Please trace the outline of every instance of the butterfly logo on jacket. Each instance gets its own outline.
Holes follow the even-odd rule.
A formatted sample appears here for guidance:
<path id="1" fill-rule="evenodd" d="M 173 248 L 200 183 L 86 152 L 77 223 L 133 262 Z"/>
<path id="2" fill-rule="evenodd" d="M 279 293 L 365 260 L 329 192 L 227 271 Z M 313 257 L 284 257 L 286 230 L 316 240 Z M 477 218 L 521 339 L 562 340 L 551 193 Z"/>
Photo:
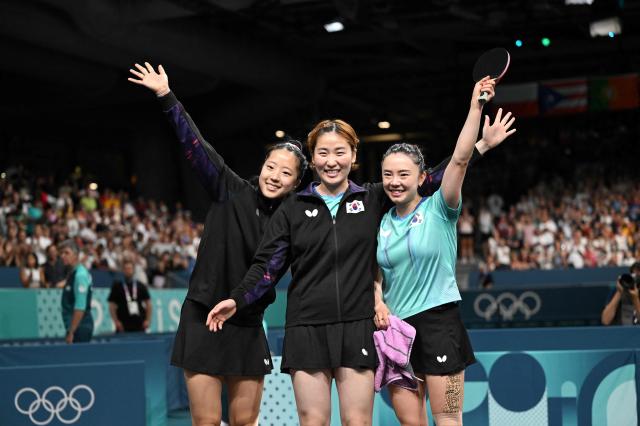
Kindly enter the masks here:
<path id="1" fill-rule="evenodd" d="M 318 214 L 318 209 L 313 209 L 313 211 L 307 210 L 305 210 L 305 212 L 306 216 L 310 218 L 312 217 L 316 217 Z"/>

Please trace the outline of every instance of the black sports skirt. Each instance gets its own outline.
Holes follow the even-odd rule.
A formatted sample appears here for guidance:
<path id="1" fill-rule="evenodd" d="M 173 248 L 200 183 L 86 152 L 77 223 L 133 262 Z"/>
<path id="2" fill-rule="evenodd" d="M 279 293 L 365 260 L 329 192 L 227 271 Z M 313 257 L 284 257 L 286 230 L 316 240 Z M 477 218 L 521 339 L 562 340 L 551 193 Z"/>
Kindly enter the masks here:
<path id="1" fill-rule="evenodd" d="M 197 373 L 201 373 L 216 376 L 260 376 L 271 373 L 272 367 L 272 362 L 268 345 L 263 326 L 238 326 L 227 322 L 219 332 L 210 332 L 205 323 L 210 308 L 192 300 L 186 299 L 182 308 L 177 334 L 174 343 L 171 364 L 178 367 Z"/>
<path id="2" fill-rule="evenodd" d="M 448 375 L 460 372 L 476 361 L 468 335 L 461 318 L 458 304 L 451 302 L 419 313 L 403 320 L 416 328 L 416 337 L 410 357 L 410 363 L 415 373 L 431 375 Z"/>
<path id="3" fill-rule="evenodd" d="M 373 333 L 376 329 L 372 318 L 360 320 L 330 324 L 302 326 L 294 326 L 286 328 L 283 345 L 283 355 L 281 371 L 290 375 L 291 370 L 318 370 L 345 367 L 357 369 L 375 369 L 377 360 L 373 337 Z"/>

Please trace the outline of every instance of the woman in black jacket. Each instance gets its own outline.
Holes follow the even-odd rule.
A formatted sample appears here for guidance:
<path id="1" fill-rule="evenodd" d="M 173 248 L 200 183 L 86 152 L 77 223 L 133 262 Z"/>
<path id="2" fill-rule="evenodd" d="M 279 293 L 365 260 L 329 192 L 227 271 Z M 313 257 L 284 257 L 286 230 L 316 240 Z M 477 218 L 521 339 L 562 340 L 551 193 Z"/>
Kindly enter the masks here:
<path id="1" fill-rule="evenodd" d="M 128 78 L 132 82 L 146 87 L 156 94 L 169 121 L 176 133 L 185 155 L 212 200 L 205 222 L 204 232 L 199 247 L 195 267 L 190 279 L 188 292 L 182 308 L 180 321 L 172 355 L 172 364 L 184 369 L 190 404 L 191 414 L 194 425 L 219 425 L 221 420 L 221 391 L 223 381 L 228 388 L 230 421 L 232 425 L 257 423 L 262 392 L 264 375 L 271 371 L 272 361 L 262 325 L 263 310 L 275 300 L 275 290 L 267 291 L 251 306 L 238 313 L 222 333 L 210 333 L 204 324 L 210 307 L 229 296 L 233 287 L 241 281 L 248 269 L 268 222 L 282 200 L 299 184 L 307 164 L 299 145 L 291 142 L 279 143 L 270 147 L 256 183 L 240 178 L 224 162 L 222 158 L 202 136 L 182 105 L 169 89 L 168 78 L 161 65 L 157 73 L 148 62 L 129 71 L 137 78 Z"/>
<path id="2" fill-rule="evenodd" d="M 374 387 L 375 350 L 372 337 L 375 327 L 373 323 L 376 238 L 379 221 L 389 202 L 380 183 L 360 186 L 349 180 L 348 175 L 355 165 L 358 142 L 357 135 L 350 125 L 340 120 L 324 120 L 309 133 L 307 145 L 312 156 L 312 167 L 319 179 L 304 190 L 287 198 L 271 220 L 251 266 L 241 283 L 231 291 L 231 298 L 221 302 L 210 311 L 207 322 L 211 331 L 220 331 L 238 310 L 246 309 L 270 291 L 287 269 L 291 266 L 292 280 L 288 290 L 285 337 L 283 351 L 282 370 L 291 374 L 299 417 L 302 425 L 329 424 L 331 408 L 331 382 L 335 378 L 340 400 L 340 413 L 343 424 L 371 424 Z M 476 146 L 481 153 L 492 147 L 481 140 Z M 431 173 L 438 181 L 442 173 Z"/>

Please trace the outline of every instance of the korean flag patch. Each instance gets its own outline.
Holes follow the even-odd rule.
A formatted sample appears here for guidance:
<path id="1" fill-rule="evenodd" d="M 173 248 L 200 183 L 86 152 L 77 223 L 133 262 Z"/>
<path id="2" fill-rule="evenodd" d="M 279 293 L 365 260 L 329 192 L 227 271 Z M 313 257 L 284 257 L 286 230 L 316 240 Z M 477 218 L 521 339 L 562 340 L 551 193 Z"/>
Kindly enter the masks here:
<path id="1" fill-rule="evenodd" d="M 419 212 L 416 212 L 414 216 L 410 222 L 409 227 L 410 228 L 421 225 L 424 221 L 423 215 Z"/>
<path id="2" fill-rule="evenodd" d="M 352 214 L 354 214 L 362 212 L 365 210 L 363 202 L 359 200 L 353 200 L 355 201 L 347 202 L 346 207 L 347 213 Z"/>

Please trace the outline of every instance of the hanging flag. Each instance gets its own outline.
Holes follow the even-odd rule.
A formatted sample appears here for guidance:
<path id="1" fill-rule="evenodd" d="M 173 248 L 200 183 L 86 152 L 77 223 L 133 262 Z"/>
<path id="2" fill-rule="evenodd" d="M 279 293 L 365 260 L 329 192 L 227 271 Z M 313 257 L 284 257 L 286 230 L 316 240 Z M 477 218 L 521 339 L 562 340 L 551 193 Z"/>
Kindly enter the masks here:
<path id="1" fill-rule="evenodd" d="M 631 109 L 640 107 L 640 91 L 638 74 L 627 74 L 614 76 L 594 78 L 590 78 L 589 83 L 589 109 L 593 111 Z"/>
<path id="2" fill-rule="evenodd" d="M 539 93 L 540 113 L 543 115 L 557 115 L 578 113 L 587 111 L 588 90 L 586 77 L 569 79 L 546 81 L 541 82 L 539 86 Z"/>
<path id="3" fill-rule="evenodd" d="M 530 83 L 499 85 L 496 88 L 496 94 L 492 102 L 494 106 L 503 108 L 503 110 L 512 112 L 517 117 L 537 116 L 539 112 L 538 101 L 538 82 L 532 82 Z"/>

